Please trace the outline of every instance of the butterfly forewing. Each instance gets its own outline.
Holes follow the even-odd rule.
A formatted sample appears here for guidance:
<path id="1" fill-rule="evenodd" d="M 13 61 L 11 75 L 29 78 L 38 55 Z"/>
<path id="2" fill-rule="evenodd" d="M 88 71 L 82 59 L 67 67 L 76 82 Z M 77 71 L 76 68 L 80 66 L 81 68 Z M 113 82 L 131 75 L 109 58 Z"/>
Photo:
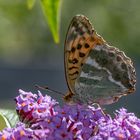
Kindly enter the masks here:
<path id="1" fill-rule="evenodd" d="M 72 100 L 75 102 L 85 103 L 87 104 L 91 103 L 108 104 L 112 103 L 118 100 L 122 96 L 134 92 L 136 79 L 135 70 L 131 61 L 131 59 L 126 56 L 123 52 L 116 48 L 108 45 L 103 39 L 103 38 L 98 35 L 92 27 L 89 21 L 86 17 L 79 15 L 81 16 L 75 16 L 72 21 L 68 30 L 68 31 L 65 43 L 65 67 L 66 77 L 69 89 L 69 94 L 65 96 L 65 100 Z"/>
<path id="2" fill-rule="evenodd" d="M 85 17 L 81 16 L 75 16 L 71 22 L 71 23 L 68 30 L 66 39 L 65 44 L 65 67 L 66 77 L 68 84 L 68 86 L 70 90 L 70 92 L 74 94 L 75 92 L 75 81 L 79 75 L 81 70 L 81 68 L 84 62 L 93 46 L 92 35 L 93 37 L 94 31 L 90 23 Z"/>

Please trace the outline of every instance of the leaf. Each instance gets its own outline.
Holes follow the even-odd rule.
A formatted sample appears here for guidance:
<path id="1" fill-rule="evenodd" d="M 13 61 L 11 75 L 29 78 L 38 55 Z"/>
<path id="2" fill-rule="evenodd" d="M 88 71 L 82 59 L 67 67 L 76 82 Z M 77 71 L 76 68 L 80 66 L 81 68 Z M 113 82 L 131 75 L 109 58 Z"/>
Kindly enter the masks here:
<path id="1" fill-rule="evenodd" d="M 60 14 L 61 0 L 41 0 L 42 9 L 44 13 L 45 17 L 47 21 L 53 36 L 55 42 L 58 43 L 59 43 L 59 22 Z"/>
<path id="2" fill-rule="evenodd" d="M 27 3 L 28 9 L 32 9 L 35 3 L 35 0 L 27 0 Z"/>
<path id="3" fill-rule="evenodd" d="M 0 115 L 0 131 L 7 127 L 10 128 L 11 127 L 10 124 L 6 118 L 1 114 Z"/>
<path id="4" fill-rule="evenodd" d="M 4 118 L 5 120 L 6 118 L 7 123 L 12 127 L 14 127 L 18 121 L 19 121 L 18 116 L 15 111 L 11 110 L 4 109 L 0 109 L 0 113 Z M 7 125 L 7 127 L 8 127 L 8 126 Z"/>

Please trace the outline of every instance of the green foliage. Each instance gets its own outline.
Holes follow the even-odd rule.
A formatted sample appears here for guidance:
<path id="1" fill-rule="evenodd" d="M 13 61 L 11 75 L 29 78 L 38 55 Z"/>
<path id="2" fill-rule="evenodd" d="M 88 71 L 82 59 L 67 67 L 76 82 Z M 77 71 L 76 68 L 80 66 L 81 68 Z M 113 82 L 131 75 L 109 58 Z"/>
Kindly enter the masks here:
<path id="1" fill-rule="evenodd" d="M 1 130 L 6 127 L 14 127 L 15 125 L 18 121 L 18 116 L 15 111 L 11 110 L 4 109 L 0 109 L 0 130 Z"/>
<path id="2" fill-rule="evenodd" d="M 47 21 L 53 36 L 55 42 L 58 43 L 59 43 L 59 26 L 60 10 L 61 0 L 41 0 L 42 9 L 44 13 L 45 17 Z"/>
<path id="3" fill-rule="evenodd" d="M 35 0 L 27 0 L 27 3 L 28 9 L 32 9 L 35 3 Z"/>
<path id="4" fill-rule="evenodd" d="M 0 131 L 7 127 L 10 128 L 10 125 L 5 116 L 3 116 L 0 112 Z"/>
<path id="5" fill-rule="evenodd" d="M 128 56 L 132 55 L 136 58 L 140 59 L 140 38 L 139 40 L 140 32 L 140 28 L 138 28 L 140 23 L 139 9 L 140 1 L 136 0 L 132 1 L 133 0 L 110 0 L 104 1 L 92 0 L 86 1 L 82 0 L 77 0 L 75 5 L 75 0 L 65 0 L 67 1 L 55 0 L 28 0 L 30 6 L 31 5 L 36 4 L 32 10 L 27 10 L 27 1 L 20 1 L 0 0 L 0 55 L 2 59 L 5 62 L 12 64 L 17 64 L 21 65 L 29 62 L 40 57 L 45 58 L 50 56 L 55 59 L 63 51 L 63 47 L 56 49 L 53 41 L 49 31 L 50 28 L 57 41 L 61 37 L 62 42 L 61 42 L 60 46 L 63 46 L 64 41 L 66 33 L 69 23 L 73 17 L 77 14 L 83 14 L 89 18 L 96 30 L 109 44 L 117 47 L 124 51 Z M 60 18 L 60 10 L 62 11 L 61 15 L 61 32 L 60 37 L 58 31 L 60 26 L 59 22 Z M 44 24 L 45 16 L 49 26 L 49 27 Z M 51 1 L 52 6 L 44 6 L 46 5 Z M 61 3 L 64 4 L 60 7 Z M 54 14 L 51 13 L 55 10 Z M 58 8 L 53 8 L 53 6 Z M 47 7 L 52 7 L 48 9 Z M 42 9 L 40 8 L 42 5 Z"/>

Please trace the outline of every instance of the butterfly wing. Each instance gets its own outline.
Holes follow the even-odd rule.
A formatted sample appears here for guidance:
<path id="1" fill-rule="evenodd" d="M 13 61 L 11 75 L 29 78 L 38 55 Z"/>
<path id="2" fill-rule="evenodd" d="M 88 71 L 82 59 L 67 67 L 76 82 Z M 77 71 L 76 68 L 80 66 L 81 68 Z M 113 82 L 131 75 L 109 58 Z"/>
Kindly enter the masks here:
<path id="1" fill-rule="evenodd" d="M 83 66 L 80 74 L 75 83 L 75 89 L 76 95 L 73 97 L 76 102 L 79 101 L 85 103 L 91 103 L 95 102 L 101 104 L 101 105 L 106 104 L 110 104 L 116 102 L 122 96 L 126 95 L 135 91 L 135 84 L 136 80 L 135 71 L 133 65 L 131 61 L 124 53 L 117 49 L 113 47 L 106 44 L 101 44 L 103 45 L 95 45 L 94 49 L 91 50 Z"/>
<path id="2" fill-rule="evenodd" d="M 68 83 L 69 91 L 68 95 L 65 97 L 66 101 L 70 97 L 75 93 L 75 82 L 79 75 L 81 71 L 81 68 L 84 63 L 84 62 L 93 46 L 94 42 L 93 38 L 94 30 L 91 25 L 88 19 L 85 17 L 81 15 L 74 17 L 71 22 L 68 30 L 65 42 L 65 51 L 64 49 L 65 56 L 64 61 L 65 59 L 65 72 L 67 83 Z"/>
<path id="3" fill-rule="evenodd" d="M 108 45 L 96 32 L 92 27 L 89 21 L 86 17 L 79 15 L 81 16 L 75 16 L 72 21 L 69 28 L 66 39 L 65 44 L 65 65 L 66 77 L 68 84 L 70 93 L 64 97 L 67 101 L 71 99 L 75 102 L 86 103 L 91 103 L 96 102 L 102 104 L 108 104 L 112 103 L 116 101 L 123 95 L 134 92 L 136 79 L 135 74 L 135 70 L 131 61 L 125 54 L 116 48 Z"/>

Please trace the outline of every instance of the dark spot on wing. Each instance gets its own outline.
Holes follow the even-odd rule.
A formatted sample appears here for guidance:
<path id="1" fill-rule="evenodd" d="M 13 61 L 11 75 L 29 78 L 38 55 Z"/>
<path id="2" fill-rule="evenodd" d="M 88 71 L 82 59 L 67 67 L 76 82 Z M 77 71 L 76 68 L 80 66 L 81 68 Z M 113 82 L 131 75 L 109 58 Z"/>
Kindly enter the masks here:
<path id="1" fill-rule="evenodd" d="M 77 27 L 75 29 L 76 32 L 79 32 L 81 29 Z"/>
<path id="2" fill-rule="evenodd" d="M 84 24 L 85 27 L 83 28 L 85 28 L 87 33 L 90 34 L 91 34 L 91 32 L 86 24 Z"/>
<path id="3" fill-rule="evenodd" d="M 85 53 L 79 52 L 79 57 L 84 57 L 85 55 Z"/>
<path id="4" fill-rule="evenodd" d="M 101 50 L 98 54 L 100 53 L 100 55 L 98 55 L 97 59 L 96 57 L 96 61 L 100 64 L 99 65 L 103 67 L 107 65 L 108 63 L 108 55 L 105 51 Z M 97 55 L 97 54 L 96 53 L 96 55 Z"/>
<path id="5" fill-rule="evenodd" d="M 69 58 L 68 62 L 69 60 L 69 63 L 73 63 L 74 64 L 78 63 L 78 60 L 75 58 L 71 60 Z"/>
<path id="6" fill-rule="evenodd" d="M 78 27 L 79 24 L 77 22 L 73 22 L 72 26 L 77 27 Z"/>
<path id="7" fill-rule="evenodd" d="M 90 47 L 89 44 L 85 43 L 84 47 L 85 45 L 85 48 L 89 48 Z"/>
<path id="8" fill-rule="evenodd" d="M 71 52 L 73 52 L 74 53 L 76 49 L 74 48 L 76 47 L 72 47 Z"/>
<path id="9" fill-rule="evenodd" d="M 102 62 L 102 64 L 103 66 L 108 64 L 108 60 L 107 59 L 103 59 Z"/>
<path id="10" fill-rule="evenodd" d="M 76 75 L 80 73 L 77 71 L 73 72 L 75 73 L 69 73 L 70 76 L 72 76 L 76 74 Z"/>
<path id="11" fill-rule="evenodd" d="M 97 42 L 96 45 L 102 45 L 101 42 Z"/>
<path id="12" fill-rule="evenodd" d="M 76 69 L 78 69 L 78 67 L 73 66 L 69 68 L 69 70 Z"/>
<path id="13" fill-rule="evenodd" d="M 82 39 L 85 40 L 86 39 L 85 36 L 82 36 Z"/>
<path id="14" fill-rule="evenodd" d="M 113 100 L 115 102 L 117 102 L 119 98 L 120 97 L 114 97 Z"/>
<path id="15" fill-rule="evenodd" d="M 123 83 L 125 87 L 130 88 L 132 86 L 129 80 L 129 78 L 127 72 L 124 72 L 122 76 L 122 83 Z"/>
<path id="16" fill-rule="evenodd" d="M 82 48 L 82 45 L 80 44 L 78 44 L 77 47 L 78 50 Z"/>
<path id="17" fill-rule="evenodd" d="M 107 54 L 111 57 L 114 57 L 115 56 L 114 52 L 110 52 Z"/>
<path id="18" fill-rule="evenodd" d="M 83 35 L 84 33 L 82 29 L 80 28 L 76 28 L 75 30 L 78 34 Z"/>
<path id="19" fill-rule="evenodd" d="M 84 34 L 84 31 L 80 30 L 79 33 L 81 36 Z"/>
<path id="20" fill-rule="evenodd" d="M 73 60 L 73 64 L 78 63 L 78 61 L 75 57 Z"/>
<path id="21" fill-rule="evenodd" d="M 133 88 L 133 86 L 130 82 L 129 84 L 128 82 L 127 87 L 132 88 Z"/>
<path id="22" fill-rule="evenodd" d="M 122 63 L 121 66 L 122 69 L 126 70 L 127 68 L 125 63 Z"/>
<path id="23" fill-rule="evenodd" d="M 120 56 L 117 56 L 116 59 L 118 62 L 122 60 Z"/>

